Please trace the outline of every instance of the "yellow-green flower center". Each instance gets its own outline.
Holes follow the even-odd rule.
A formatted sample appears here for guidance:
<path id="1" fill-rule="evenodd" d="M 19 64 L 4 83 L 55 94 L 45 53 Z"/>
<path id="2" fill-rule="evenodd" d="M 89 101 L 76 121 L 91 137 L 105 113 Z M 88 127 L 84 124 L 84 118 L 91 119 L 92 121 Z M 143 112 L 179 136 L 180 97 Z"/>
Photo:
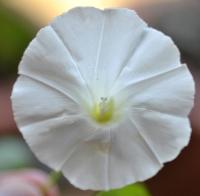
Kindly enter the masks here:
<path id="1" fill-rule="evenodd" d="M 112 98 L 108 99 L 103 97 L 100 100 L 100 102 L 94 104 L 94 105 L 91 110 L 91 115 L 94 120 L 98 123 L 103 124 L 105 124 L 109 122 L 113 119 L 114 114 L 115 106 L 114 100 Z"/>

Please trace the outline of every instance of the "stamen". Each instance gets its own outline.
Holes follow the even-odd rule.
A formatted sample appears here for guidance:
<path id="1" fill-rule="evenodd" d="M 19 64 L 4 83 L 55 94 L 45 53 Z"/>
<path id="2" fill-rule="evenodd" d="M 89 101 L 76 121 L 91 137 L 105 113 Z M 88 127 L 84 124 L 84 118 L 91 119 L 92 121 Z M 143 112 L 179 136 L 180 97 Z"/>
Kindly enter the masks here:
<path id="1" fill-rule="evenodd" d="M 105 97 L 101 97 L 100 100 L 100 102 L 95 104 L 94 105 L 91 111 L 91 115 L 94 120 L 99 123 L 103 124 L 107 123 L 112 120 L 115 107 L 114 100 L 111 98 L 109 99 Z"/>

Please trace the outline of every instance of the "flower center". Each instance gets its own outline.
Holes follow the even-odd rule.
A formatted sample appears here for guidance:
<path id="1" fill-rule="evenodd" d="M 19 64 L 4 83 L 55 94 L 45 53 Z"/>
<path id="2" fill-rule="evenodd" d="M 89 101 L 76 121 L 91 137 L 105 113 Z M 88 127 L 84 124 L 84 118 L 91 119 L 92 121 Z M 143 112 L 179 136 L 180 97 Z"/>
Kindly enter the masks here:
<path id="1" fill-rule="evenodd" d="M 101 124 L 105 124 L 109 122 L 113 119 L 115 107 L 114 99 L 112 98 L 108 99 L 104 97 L 101 97 L 100 102 L 94 104 L 94 105 L 91 110 L 91 117 L 97 122 Z"/>

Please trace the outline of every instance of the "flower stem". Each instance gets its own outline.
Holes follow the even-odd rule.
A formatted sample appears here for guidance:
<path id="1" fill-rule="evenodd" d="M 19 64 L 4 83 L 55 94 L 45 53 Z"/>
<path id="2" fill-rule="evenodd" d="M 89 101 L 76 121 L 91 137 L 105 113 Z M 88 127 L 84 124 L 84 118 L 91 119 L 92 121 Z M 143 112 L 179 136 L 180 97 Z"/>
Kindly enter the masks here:
<path id="1" fill-rule="evenodd" d="M 62 175 L 62 172 L 60 171 L 53 171 L 51 172 L 50 173 L 48 179 L 48 186 L 51 187 L 57 184 Z"/>
<path id="2" fill-rule="evenodd" d="M 42 186 L 41 189 L 42 196 L 47 196 L 50 189 L 51 190 L 57 183 L 58 185 L 58 182 L 61 176 L 62 176 L 62 172 L 60 171 L 53 171 L 49 173 L 48 179 L 46 185 Z"/>

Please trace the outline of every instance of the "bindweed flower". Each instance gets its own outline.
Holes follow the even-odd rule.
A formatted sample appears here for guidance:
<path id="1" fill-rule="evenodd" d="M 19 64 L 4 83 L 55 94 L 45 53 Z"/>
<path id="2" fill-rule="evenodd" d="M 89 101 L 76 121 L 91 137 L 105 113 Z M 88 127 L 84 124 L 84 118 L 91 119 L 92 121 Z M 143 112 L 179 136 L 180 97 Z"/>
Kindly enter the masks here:
<path id="1" fill-rule="evenodd" d="M 148 179 L 157 173 L 162 167 L 164 163 L 175 159 L 180 152 L 189 142 L 191 131 L 188 115 L 193 105 L 194 89 L 193 79 L 185 64 L 181 64 L 179 51 L 171 39 L 162 33 L 149 27 L 135 12 L 127 9 L 107 9 L 103 11 L 95 8 L 75 8 L 55 19 L 51 24 L 40 30 L 36 37 L 30 44 L 25 52 L 19 67 L 19 77 L 13 89 L 12 100 L 15 119 L 19 128 L 28 144 L 40 161 L 57 171 L 62 171 L 65 177 L 74 185 L 82 189 L 105 190 L 122 187 L 129 184 Z"/>

